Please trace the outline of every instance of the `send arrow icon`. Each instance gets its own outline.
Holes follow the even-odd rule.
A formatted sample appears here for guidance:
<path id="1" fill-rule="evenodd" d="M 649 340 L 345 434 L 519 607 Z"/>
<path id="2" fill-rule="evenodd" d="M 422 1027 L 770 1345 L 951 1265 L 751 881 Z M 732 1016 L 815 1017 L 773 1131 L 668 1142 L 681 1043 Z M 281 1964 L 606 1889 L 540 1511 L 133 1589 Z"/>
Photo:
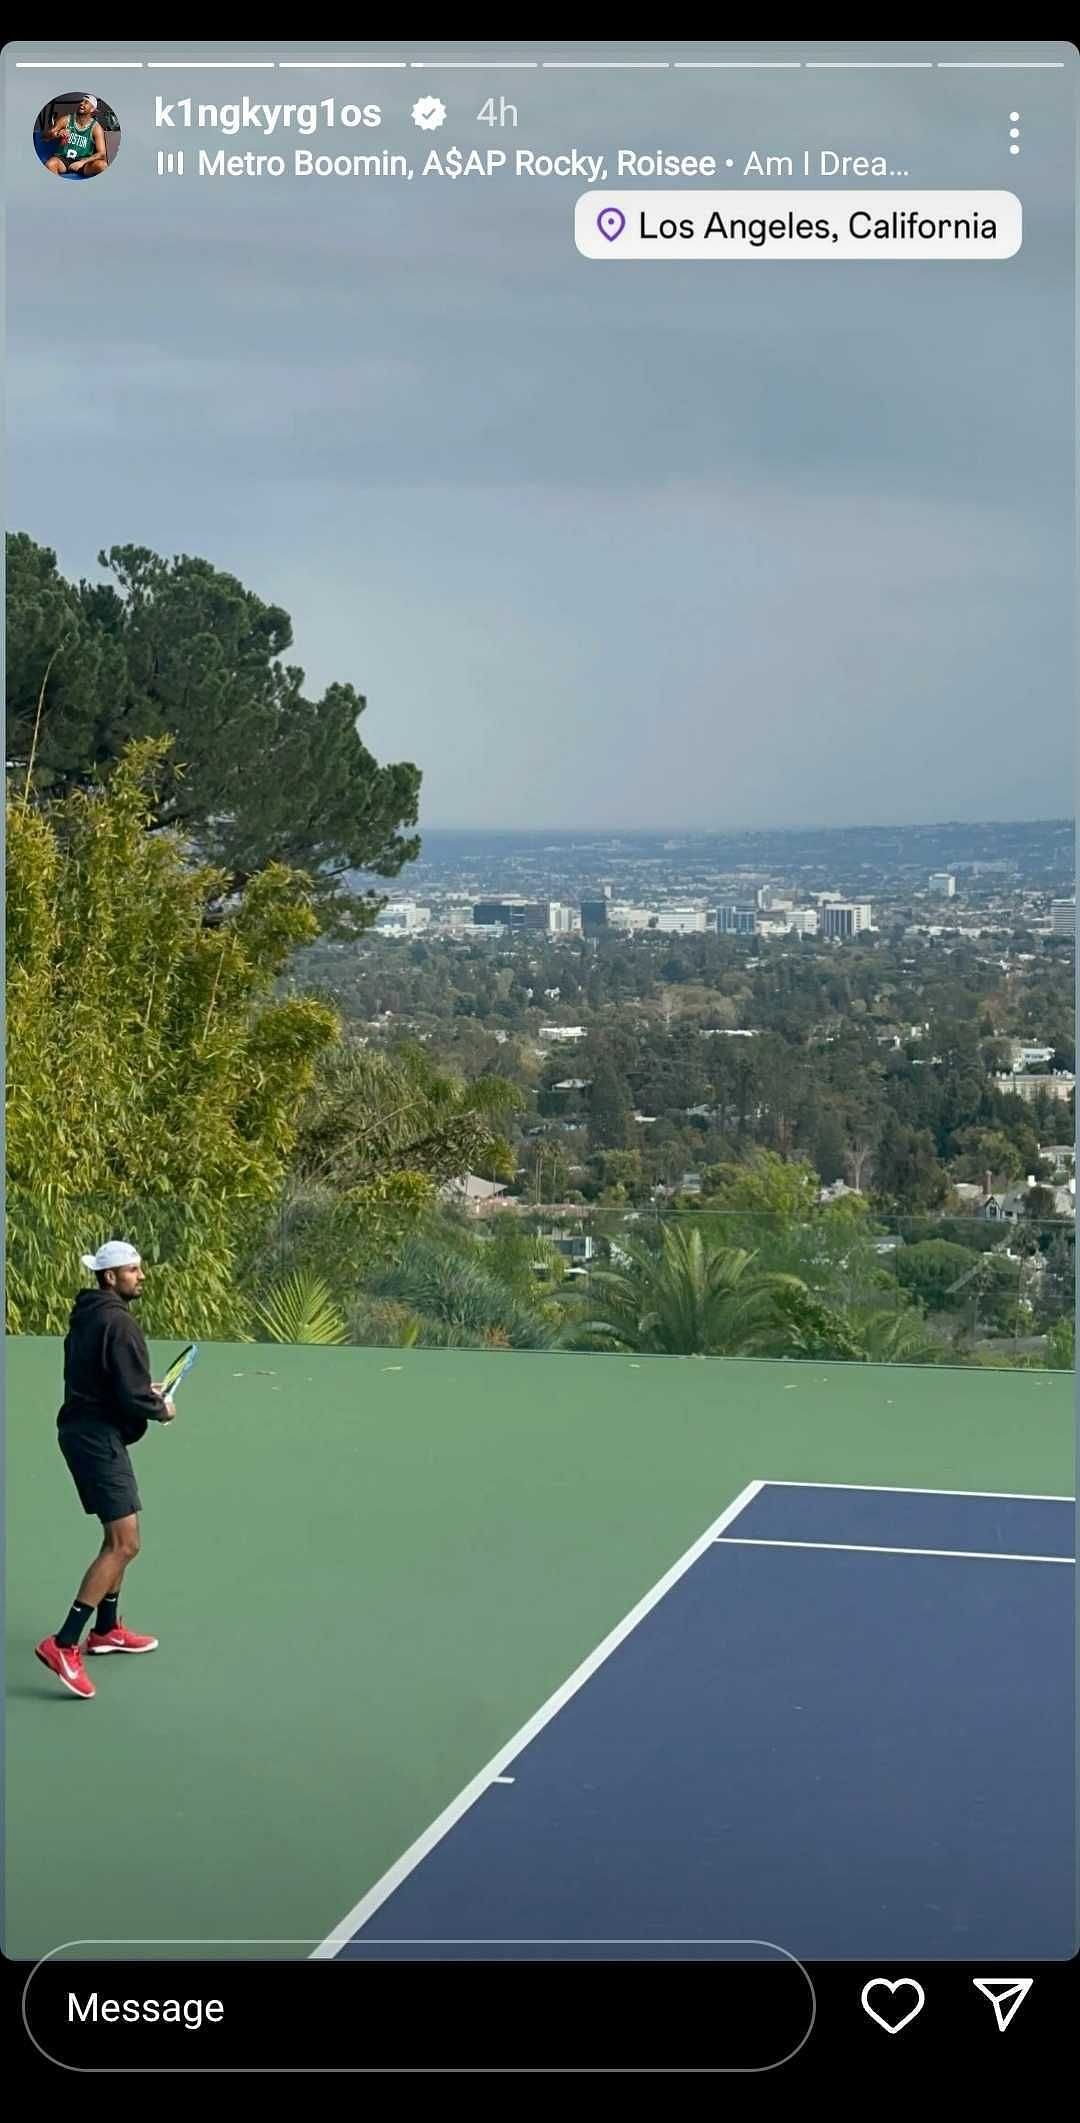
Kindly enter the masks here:
<path id="1" fill-rule="evenodd" d="M 976 1989 L 983 1994 L 993 2008 L 999 2031 L 1005 2032 L 1033 1985 L 1033 1978 L 1012 1978 L 984 1979 L 975 1978 L 973 1982 Z"/>

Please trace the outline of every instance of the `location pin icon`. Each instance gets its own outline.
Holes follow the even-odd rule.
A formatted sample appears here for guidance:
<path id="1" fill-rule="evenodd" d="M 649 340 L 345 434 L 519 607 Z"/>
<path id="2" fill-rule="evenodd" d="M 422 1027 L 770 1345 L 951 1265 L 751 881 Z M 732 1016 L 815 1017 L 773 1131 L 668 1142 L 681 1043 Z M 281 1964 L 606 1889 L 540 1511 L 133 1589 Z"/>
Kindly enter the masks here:
<path id="1" fill-rule="evenodd" d="M 602 235 L 610 242 L 614 242 L 621 234 L 625 226 L 626 220 L 625 214 L 617 207 L 607 207 L 597 215 L 597 225 Z"/>

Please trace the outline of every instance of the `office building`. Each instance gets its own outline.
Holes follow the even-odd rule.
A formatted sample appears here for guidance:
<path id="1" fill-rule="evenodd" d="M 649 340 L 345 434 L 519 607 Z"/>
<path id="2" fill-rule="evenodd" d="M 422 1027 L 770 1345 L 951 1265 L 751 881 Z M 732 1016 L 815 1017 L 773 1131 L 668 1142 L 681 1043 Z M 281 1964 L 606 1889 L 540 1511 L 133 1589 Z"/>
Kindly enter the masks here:
<path id="1" fill-rule="evenodd" d="M 511 930 L 547 930 L 547 903 L 534 903 L 515 897 L 501 900 L 487 900 L 475 903 L 473 910 L 473 922 L 475 926 L 488 927 L 496 926 Z"/>
<path id="2" fill-rule="evenodd" d="M 707 925 L 707 914 L 704 905 L 673 905 L 654 907 L 640 907 L 622 903 L 611 903 L 608 908 L 608 926 L 633 934 L 650 932 L 665 934 L 704 933 Z"/>
<path id="3" fill-rule="evenodd" d="M 756 910 L 752 907 L 740 907 L 733 905 L 722 905 L 717 908 L 717 932 L 721 934 L 751 936 L 755 934 L 756 920 Z"/>
<path id="4" fill-rule="evenodd" d="M 411 901 L 387 902 L 387 904 L 378 917 L 376 927 L 380 933 L 403 935 L 417 933 L 431 923 L 431 910 Z"/>
<path id="5" fill-rule="evenodd" d="M 704 933 L 707 926 L 707 913 L 704 906 L 696 904 L 664 906 L 655 911 L 655 927 L 660 933 L 675 934 L 691 934 Z"/>
<path id="6" fill-rule="evenodd" d="M 837 940 L 848 939 L 872 927 L 871 904 L 866 902 L 859 903 L 829 900 L 821 908 L 821 934 L 827 940 Z"/>
<path id="7" fill-rule="evenodd" d="M 514 932 L 519 931 L 558 933 L 570 933 L 579 923 L 574 909 L 557 902 L 531 902 L 516 896 L 509 896 L 500 900 L 486 900 L 475 903 L 473 910 L 473 925 L 483 927 L 496 927 Z"/>

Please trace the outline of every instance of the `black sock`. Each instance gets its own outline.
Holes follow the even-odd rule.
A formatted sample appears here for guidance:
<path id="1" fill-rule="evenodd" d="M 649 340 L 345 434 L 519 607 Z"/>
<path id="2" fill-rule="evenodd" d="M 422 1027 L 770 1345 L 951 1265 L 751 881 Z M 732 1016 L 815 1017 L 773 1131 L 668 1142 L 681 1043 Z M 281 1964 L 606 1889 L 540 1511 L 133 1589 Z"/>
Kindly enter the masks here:
<path id="1" fill-rule="evenodd" d="M 116 1626 L 118 1617 L 117 1613 L 119 1590 L 108 1595 L 99 1605 L 97 1611 L 97 1631 L 101 1634 L 107 1634 Z"/>
<path id="2" fill-rule="evenodd" d="M 75 1601 L 72 1606 L 68 1615 L 61 1628 L 57 1631 L 55 1640 L 62 1648 L 71 1648 L 77 1645 L 83 1630 L 94 1610 L 91 1606 Z"/>

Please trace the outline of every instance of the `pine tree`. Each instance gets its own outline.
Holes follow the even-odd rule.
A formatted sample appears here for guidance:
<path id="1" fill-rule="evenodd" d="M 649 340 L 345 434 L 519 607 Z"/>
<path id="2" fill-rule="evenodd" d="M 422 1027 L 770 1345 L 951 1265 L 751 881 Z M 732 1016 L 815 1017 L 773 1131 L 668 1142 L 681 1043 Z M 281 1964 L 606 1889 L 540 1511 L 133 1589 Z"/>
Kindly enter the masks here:
<path id="1" fill-rule="evenodd" d="M 332 683 L 318 701 L 304 696 L 304 671 L 284 660 L 292 640 L 290 617 L 202 559 L 185 556 L 167 562 L 143 547 L 116 547 L 98 557 L 112 581 L 74 586 L 59 575 L 54 554 L 20 533 L 7 540 L 8 759 L 14 787 L 44 799 L 89 785 L 136 740 L 166 736 L 174 740 L 158 789 L 157 824 L 178 829 L 237 886 L 272 862 L 309 871 L 319 892 L 356 926 L 373 920 L 378 904 L 341 891 L 349 872 L 392 878 L 415 856 L 420 773 L 412 764 L 379 765 L 357 734 L 366 703 L 349 683 Z"/>
<path id="2" fill-rule="evenodd" d="M 629 1146 L 631 1111 L 629 1095 L 625 1081 L 618 1073 L 610 1060 L 602 1057 L 596 1065 L 588 1096 L 588 1118 L 590 1150 L 594 1152 L 604 1149 L 621 1149 Z"/>

